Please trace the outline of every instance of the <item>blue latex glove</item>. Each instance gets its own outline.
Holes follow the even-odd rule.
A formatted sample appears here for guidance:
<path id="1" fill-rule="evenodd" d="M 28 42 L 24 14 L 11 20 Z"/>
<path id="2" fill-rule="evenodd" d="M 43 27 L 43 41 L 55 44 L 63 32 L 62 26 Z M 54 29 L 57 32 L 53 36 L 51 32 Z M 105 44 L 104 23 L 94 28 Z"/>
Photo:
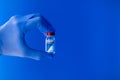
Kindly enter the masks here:
<path id="1" fill-rule="evenodd" d="M 5 24 L 0 27 L 0 53 L 3 55 L 14 56 L 21 57 L 32 58 L 30 59 L 40 60 L 42 57 L 43 56 L 50 58 L 53 56 L 48 53 L 44 51 L 35 50 L 28 47 L 25 42 L 24 38 L 25 34 L 29 29 L 33 27 L 37 27 L 40 31 L 42 33 L 45 35 L 46 32 L 54 32 L 54 30 L 52 26 L 46 21 L 44 17 L 38 14 L 29 14 L 31 15 L 21 16 L 17 15 L 10 18 Z"/>

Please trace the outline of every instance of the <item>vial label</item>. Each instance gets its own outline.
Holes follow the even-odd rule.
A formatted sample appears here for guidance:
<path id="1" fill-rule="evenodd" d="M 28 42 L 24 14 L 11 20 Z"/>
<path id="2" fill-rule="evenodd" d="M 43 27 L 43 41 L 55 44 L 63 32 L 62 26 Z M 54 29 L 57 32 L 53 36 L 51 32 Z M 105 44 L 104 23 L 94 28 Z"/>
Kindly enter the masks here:
<path id="1" fill-rule="evenodd" d="M 54 48 L 55 50 L 54 44 L 54 40 L 52 39 L 47 39 L 46 42 L 46 52 L 51 53 L 55 53 L 55 51 Z"/>

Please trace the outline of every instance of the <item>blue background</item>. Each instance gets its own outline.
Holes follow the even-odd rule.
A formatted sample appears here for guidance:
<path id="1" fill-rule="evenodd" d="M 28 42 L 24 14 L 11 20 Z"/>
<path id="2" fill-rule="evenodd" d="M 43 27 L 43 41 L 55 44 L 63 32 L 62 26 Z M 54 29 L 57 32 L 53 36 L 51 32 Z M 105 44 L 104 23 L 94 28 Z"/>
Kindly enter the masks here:
<path id="1" fill-rule="evenodd" d="M 38 61 L 27 59 L 12 57 L 4 56 L 0 56 L 0 80 L 120 80 L 120 1 L 118 0 L 64 0 L 0 0 L 0 23 L 1 25 L 5 22 L 12 16 L 17 14 L 24 15 L 32 13 L 40 13 L 45 16 L 47 20 L 49 20 L 51 24 L 55 27 L 56 31 L 56 54 L 54 58 L 55 59 L 49 60 L 50 59 L 45 59 Z M 41 45 L 38 45 L 40 41 L 39 31 L 38 35 L 34 31 L 34 34 L 36 34 L 37 38 L 31 39 L 34 41 L 28 44 L 32 44 L 34 48 L 39 49 Z"/>

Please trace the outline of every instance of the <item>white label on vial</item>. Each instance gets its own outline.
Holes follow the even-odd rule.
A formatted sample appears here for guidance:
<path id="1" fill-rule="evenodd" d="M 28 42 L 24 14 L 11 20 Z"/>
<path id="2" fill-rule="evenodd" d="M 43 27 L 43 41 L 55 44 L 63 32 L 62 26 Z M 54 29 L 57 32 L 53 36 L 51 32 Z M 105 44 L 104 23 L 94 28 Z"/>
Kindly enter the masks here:
<path id="1" fill-rule="evenodd" d="M 47 40 L 47 43 L 52 43 L 53 41 L 54 40 L 49 40 L 51 39 Z"/>
<path id="2" fill-rule="evenodd" d="M 47 52 L 49 53 L 54 51 L 54 49 L 52 45 L 48 50 Z"/>

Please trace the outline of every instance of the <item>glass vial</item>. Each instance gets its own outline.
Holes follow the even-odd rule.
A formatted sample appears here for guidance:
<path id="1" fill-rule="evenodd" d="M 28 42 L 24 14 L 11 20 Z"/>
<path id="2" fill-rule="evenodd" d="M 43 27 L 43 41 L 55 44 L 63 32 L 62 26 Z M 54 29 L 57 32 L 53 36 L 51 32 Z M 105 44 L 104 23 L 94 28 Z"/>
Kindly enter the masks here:
<path id="1" fill-rule="evenodd" d="M 46 34 L 45 47 L 45 51 L 51 54 L 55 54 L 55 33 L 53 32 L 47 32 Z"/>

